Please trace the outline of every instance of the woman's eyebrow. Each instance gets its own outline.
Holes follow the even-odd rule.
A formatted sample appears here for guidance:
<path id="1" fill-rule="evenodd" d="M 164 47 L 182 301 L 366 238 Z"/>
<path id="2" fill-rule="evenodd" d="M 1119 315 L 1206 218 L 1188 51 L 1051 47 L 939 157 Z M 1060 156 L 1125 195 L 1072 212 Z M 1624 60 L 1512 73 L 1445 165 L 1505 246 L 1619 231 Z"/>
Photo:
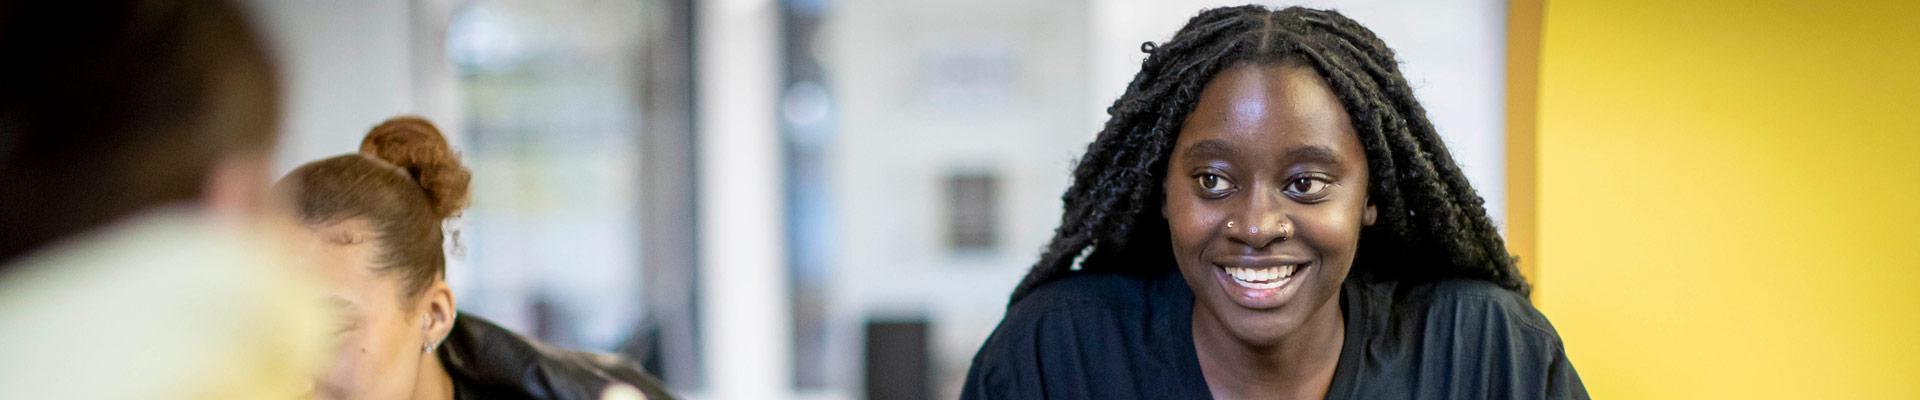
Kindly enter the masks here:
<path id="1" fill-rule="evenodd" d="M 1334 165 L 1339 164 L 1340 158 L 1337 154 L 1327 147 L 1319 145 L 1308 145 L 1292 148 L 1286 151 L 1283 160 L 1296 164 L 1302 164 L 1309 163 Z"/>
<path id="2" fill-rule="evenodd" d="M 1236 153 L 1234 148 L 1223 141 L 1218 139 L 1206 139 L 1189 146 L 1185 153 L 1185 158 L 1208 159 L 1215 159 L 1228 158 Z"/>
<path id="3" fill-rule="evenodd" d="M 327 300 L 328 304 L 336 310 L 334 311 L 346 314 L 351 314 L 358 310 L 357 308 L 353 303 L 338 296 L 334 295 L 335 296 L 329 296 Z"/>

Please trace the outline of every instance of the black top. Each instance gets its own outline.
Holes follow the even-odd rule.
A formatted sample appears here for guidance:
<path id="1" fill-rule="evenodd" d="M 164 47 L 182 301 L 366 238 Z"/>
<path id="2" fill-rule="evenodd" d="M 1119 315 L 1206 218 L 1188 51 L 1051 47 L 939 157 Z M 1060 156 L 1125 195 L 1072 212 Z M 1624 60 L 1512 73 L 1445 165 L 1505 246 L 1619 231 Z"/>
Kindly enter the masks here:
<path id="1" fill-rule="evenodd" d="M 437 351 L 453 382 L 456 400 L 485 399 L 597 399 L 609 384 L 619 382 L 634 386 L 650 400 L 672 400 L 671 396 L 658 381 L 627 359 L 612 355 L 565 350 L 523 337 L 483 319 L 459 313 L 452 331 Z"/>
<path id="2" fill-rule="evenodd" d="M 1345 340 L 1327 398 L 1332 399 L 1584 399 L 1589 398 L 1552 325 L 1524 297 L 1486 281 L 1376 282 L 1354 277 L 1344 283 L 1339 302 L 1346 319 Z M 1212 397 L 1199 366 L 1192 338 L 1193 294 L 1181 276 L 1172 269 L 1152 276 L 1083 272 L 1041 286 L 1013 306 L 973 360 L 962 399 L 1203 399 Z"/>

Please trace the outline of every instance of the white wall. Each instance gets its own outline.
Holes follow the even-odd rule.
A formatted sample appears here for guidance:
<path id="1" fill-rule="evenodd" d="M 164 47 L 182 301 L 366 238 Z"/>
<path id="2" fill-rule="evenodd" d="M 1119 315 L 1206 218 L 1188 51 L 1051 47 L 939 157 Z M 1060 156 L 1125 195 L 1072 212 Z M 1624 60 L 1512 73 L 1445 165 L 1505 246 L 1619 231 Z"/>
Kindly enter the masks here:
<path id="1" fill-rule="evenodd" d="M 786 265 L 782 261 L 784 250 L 780 140 L 776 111 L 779 84 L 777 3 L 769 0 L 707 0 L 696 4 L 696 110 L 698 150 L 699 252 L 702 349 L 707 395 L 711 399 L 774 399 L 792 396 L 791 323 Z"/>
<path id="2" fill-rule="evenodd" d="M 360 137 L 377 122 L 402 113 L 424 113 L 416 102 L 411 1 L 384 0 L 290 1 L 273 0 L 245 0 L 279 62 L 285 112 L 276 172 L 282 173 L 307 161 L 357 150 Z M 438 123 L 454 115 L 427 115 Z"/>

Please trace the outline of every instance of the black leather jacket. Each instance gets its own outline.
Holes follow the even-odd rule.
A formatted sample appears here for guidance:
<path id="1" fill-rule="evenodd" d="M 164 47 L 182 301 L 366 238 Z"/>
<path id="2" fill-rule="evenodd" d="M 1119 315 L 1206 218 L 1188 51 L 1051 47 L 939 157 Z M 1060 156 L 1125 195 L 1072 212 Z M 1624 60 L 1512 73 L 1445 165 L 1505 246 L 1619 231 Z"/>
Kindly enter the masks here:
<path id="1" fill-rule="evenodd" d="M 455 399 L 536 399 L 597 400 L 607 385 L 614 382 L 625 383 L 639 389 L 651 400 L 672 399 L 659 382 L 628 359 L 613 355 L 570 351 L 523 337 L 481 318 L 461 313 L 457 317 L 452 331 L 436 352 L 454 382 Z"/>

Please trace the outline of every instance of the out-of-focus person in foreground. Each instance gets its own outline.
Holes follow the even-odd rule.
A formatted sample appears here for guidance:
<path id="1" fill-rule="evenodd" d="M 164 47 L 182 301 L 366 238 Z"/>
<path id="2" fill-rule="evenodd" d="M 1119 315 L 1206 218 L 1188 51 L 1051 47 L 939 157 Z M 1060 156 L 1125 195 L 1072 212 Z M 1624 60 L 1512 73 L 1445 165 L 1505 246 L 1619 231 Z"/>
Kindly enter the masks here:
<path id="1" fill-rule="evenodd" d="M 631 392 L 633 387 L 650 399 L 670 399 L 659 383 L 632 362 L 617 356 L 569 351 L 528 339 L 474 316 L 459 313 L 446 277 L 444 223 L 467 206 L 470 175 L 440 131 L 428 121 L 417 117 L 399 117 L 377 125 L 364 137 L 360 151 L 310 162 L 293 170 L 274 187 L 293 201 L 300 221 L 308 233 L 307 257 L 328 281 L 326 287 L 342 316 L 335 334 L 339 345 L 325 374 L 319 380 L 319 395 L 331 399 L 590 399 Z"/>
<path id="2" fill-rule="evenodd" d="M 294 398 L 311 392 L 306 377 L 324 361 L 326 316 L 317 290 L 288 267 L 276 228 L 267 189 L 279 110 L 275 69 L 243 12 L 228 2 L 208 0 L 44 1 L 6 0 L 0 6 L 0 138 L 0 399 L 145 399 Z"/>
<path id="3" fill-rule="evenodd" d="M 1164 43 L 1142 46 L 1149 55 L 1122 97 L 1109 108 L 1110 119 L 1077 165 L 1061 224 L 1042 257 L 1014 292 L 1006 316 L 973 361 L 962 397 L 972 399 L 1310 399 L 1563 399 L 1588 397 L 1553 328 L 1525 297 L 1529 290 L 1477 195 L 1451 157 L 1403 76 L 1393 53 L 1372 31 L 1333 11 L 1243 6 L 1204 10 Z"/>

